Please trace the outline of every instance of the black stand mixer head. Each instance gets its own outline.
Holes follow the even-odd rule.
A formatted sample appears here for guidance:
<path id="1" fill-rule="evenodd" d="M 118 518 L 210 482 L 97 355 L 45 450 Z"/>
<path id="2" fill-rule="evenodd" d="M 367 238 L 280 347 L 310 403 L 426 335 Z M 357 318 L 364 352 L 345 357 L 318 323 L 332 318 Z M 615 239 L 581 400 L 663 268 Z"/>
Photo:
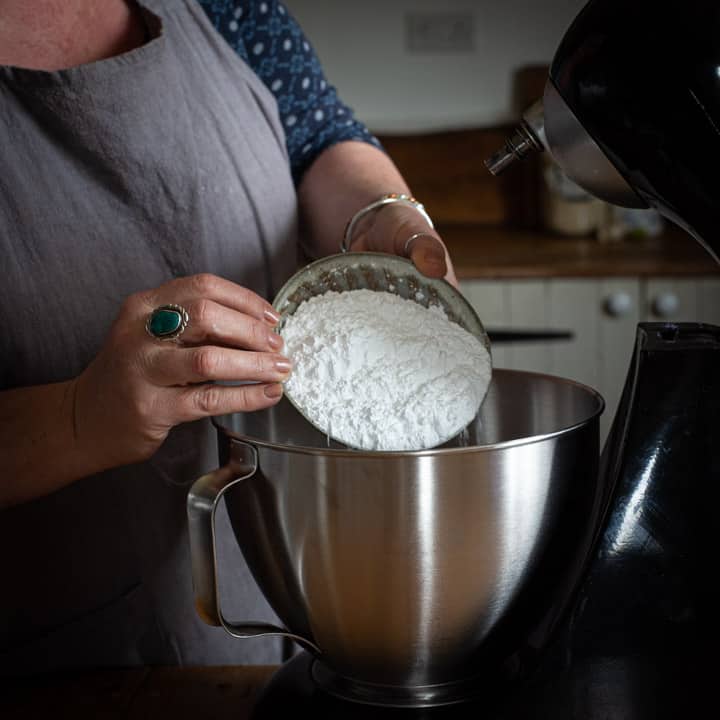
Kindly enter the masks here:
<path id="1" fill-rule="evenodd" d="M 588 192 L 612 204 L 629 207 L 652 207 L 696 238 L 717 261 L 720 256 L 720 203 L 716 176 L 720 159 L 720 5 L 715 0 L 591 0 L 570 26 L 553 58 L 543 97 L 526 112 L 516 133 L 485 165 L 497 175 L 517 159 L 535 150 L 547 150 L 566 175 Z"/>

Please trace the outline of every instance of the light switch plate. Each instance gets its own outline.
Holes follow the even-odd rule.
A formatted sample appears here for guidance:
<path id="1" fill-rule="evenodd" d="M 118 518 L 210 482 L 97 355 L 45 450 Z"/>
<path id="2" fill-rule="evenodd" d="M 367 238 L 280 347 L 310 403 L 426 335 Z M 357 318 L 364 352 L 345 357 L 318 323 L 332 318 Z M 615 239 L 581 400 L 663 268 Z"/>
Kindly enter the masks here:
<path id="1" fill-rule="evenodd" d="M 472 52 L 475 48 L 475 28 L 474 15 L 469 12 L 456 13 L 436 12 L 410 12 L 405 14 L 405 44 L 407 52 L 420 53 L 453 53 Z"/>

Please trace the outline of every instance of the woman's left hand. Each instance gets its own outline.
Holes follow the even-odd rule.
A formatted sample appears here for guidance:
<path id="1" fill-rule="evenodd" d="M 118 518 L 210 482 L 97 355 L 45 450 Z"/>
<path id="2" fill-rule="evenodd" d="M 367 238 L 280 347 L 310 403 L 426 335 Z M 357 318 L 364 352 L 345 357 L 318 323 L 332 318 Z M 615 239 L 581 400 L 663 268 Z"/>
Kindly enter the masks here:
<path id="1" fill-rule="evenodd" d="M 426 276 L 445 279 L 457 288 L 458 282 L 448 251 L 436 230 L 432 229 L 420 212 L 410 206 L 399 203 L 389 203 L 370 214 L 358 224 L 349 243 L 351 251 L 370 251 L 383 252 L 409 258 L 419 270 Z"/>

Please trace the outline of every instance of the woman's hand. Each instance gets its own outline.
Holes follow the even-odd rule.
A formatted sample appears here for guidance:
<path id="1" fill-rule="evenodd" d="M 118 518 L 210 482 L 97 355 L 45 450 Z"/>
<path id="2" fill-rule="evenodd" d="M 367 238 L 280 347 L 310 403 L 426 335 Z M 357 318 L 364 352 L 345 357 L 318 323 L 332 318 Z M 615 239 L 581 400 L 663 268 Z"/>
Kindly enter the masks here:
<path id="1" fill-rule="evenodd" d="M 366 142 L 350 140 L 334 144 L 321 153 L 305 172 L 298 188 L 298 196 L 303 243 L 309 258 L 317 258 L 338 252 L 343 233 L 349 220 L 357 213 L 388 193 L 411 195 L 410 189 L 392 160 L 383 150 Z M 353 234 L 349 244 L 349 250 L 383 252 L 410 258 L 420 272 L 431 277 L 443 277 L 457 287 L 457 279 L 448 253 L 439 235 L 416 208 L 398 202 L 385 205 L 359 219 L 353 228 Z"/>
<path id="2" fill-rule="evenodd" d="M 420 272 L 430 277 L 443 277 L 457 288 L 458 283 L 449 254 L 439 235 L 427 222 L 421 213 L 414 208 L 400 203 L 389 203 L 376 210 L 360 221 L 353 233 L 349 248 L 354 251 L 364 250 L 388 253 L 410 258 Z"/>
<path id="3" fill-rule="evenodd" d="M 251 291 L 214 275 L 201 274 L 171 281 L 155 289 L 135 294 L 126 300 L 101 351 L 88 367 L 73 383 L 73 415 L 75 439 L 79 446 L 95 454 L 95 463 L 100 469 L 147 459 L 157 450 L 173 426 L 200 418 L 234 412 L 258 410 L 274 405 L 282 395 L 281 383 L 291 372 L 290 360 L 281 353 L 283 341 L 273 330 L 279 318 L 269 303 Z M 189 324 L 176 341 L 159 340 L 146 332 L 145 323 L 154 309 L 163 304 L 175 304 L 187 309 Z M 249 384 L 217 384 L 215 380 Z"/>

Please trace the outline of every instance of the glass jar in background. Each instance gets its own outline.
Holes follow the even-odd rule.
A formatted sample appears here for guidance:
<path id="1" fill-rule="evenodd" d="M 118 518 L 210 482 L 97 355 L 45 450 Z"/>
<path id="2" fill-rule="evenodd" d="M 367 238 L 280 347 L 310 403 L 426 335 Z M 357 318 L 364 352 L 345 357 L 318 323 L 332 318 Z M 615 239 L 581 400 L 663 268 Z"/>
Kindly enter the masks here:
<path id="1" fill-rule="evenodd" d="M 582 236 L 595 236 L 599 242 L 607 243 L 625 240 L 655 237 L 661 234 L 664 228 L 663 218 L 657 211 L 651 208 L 643 209 L 622 207 L 610 204 L 591 195 L 567 176 L 549 157 L 545 155 L 542 164 L 540 198 L 541 214 L 545 229 L 563 235 L 575 237 Z"/>
<path id="2" fill-rule="evenodd" d="M 604 217 L 606 203 L 591 195 L 569 178 L 549 156 L 543 155 L 540 183 L 540 203 L 541 219 L 546 230 L 569 236 L 588 236 L 596 233 Z"/>

